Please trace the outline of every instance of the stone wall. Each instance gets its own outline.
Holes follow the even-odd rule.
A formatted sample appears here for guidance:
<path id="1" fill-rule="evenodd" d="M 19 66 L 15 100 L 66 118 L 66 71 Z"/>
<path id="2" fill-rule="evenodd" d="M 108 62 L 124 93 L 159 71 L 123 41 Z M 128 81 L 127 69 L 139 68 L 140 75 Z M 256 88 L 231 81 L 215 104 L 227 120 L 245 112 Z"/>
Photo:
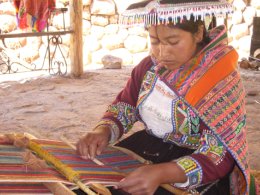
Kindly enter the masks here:
<path id="1" fill-rule="evenodd" d="M 119 14 L 124 11 L 129 4 L 130 1 L 115 0 L 83 0 L 83 24 L 84 44 L 83 48 L 84 60 L 84 65 L 95 64 L 102 64 L 101 60 L 103 56 L 109 54 L 123 59 L 123 65 L 129 65 L 136 64 L 145 56 L 149 54 L 149 42 L 148 33 L 141 28 L 137 27 L 125 29 L 119 27 L 117 23 Z M 241 0 L 234 0 L 233 3 L 235 10 L 234 14 L 228 19 L 229 42 L 239 51 L 240 58 L 245 57 L 247 58 L 249 54 L 252 32 L 252 22 L 254 16 L 260 16 L 260 0 L 252 0 L 249 2 Z M 32 37 L 28 38 L 6 39 L 6 44 L 8 48 L 14 50 L 13 54 L 18 56 L 29 62 L 35 61 L 35 62 L 43 60 L 47 44 L 47 40 L 46 37 Z M 0 29 L 4 32 L 21 32 L 16 26 L 15 11 L 12 5 L 9 1 L 3 1 L 0 5 Z M 54 16 L 49 30 L 61 30 L 63 27 L 63 16 L 60 14 Z M 63 37 L 62 50 L 67 58 L 69 57 L 69 34 Z M 57 7 L 69 7 L 68 4 L 69 0 L 57 0 Z M 69 11 L 65 14 L 66 28 L 69 28 L 70 20 Z M 131 1 L 132 3 L 136 1 Z"/>
<path id="2" fill-rule="evenodd" d="M 233 3 L 235 10 L 231 17 L 228 20 L 228 27 L 229 33 L 228 31 L 229 39 L 229 44 L 236 48 L 239 54 L 240 59 L 243 58 L 248 58 L 249 56 L 251 43 L 251 39 L 253 31 L 253 19 L 255 16 L 260 17 L 260 0 L 242 1 L 244 0 L 234 0 Z M 259 37 L 260 39 L 260 34 Z"/>

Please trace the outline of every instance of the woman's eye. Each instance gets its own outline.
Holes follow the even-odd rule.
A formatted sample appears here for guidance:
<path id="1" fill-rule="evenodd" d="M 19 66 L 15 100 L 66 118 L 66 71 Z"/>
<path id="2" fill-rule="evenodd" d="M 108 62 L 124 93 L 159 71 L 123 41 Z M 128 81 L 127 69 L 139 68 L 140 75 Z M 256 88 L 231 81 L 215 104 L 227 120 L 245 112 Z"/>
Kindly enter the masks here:
<path id="1" fill-rule="evenodd" d="M 179 42 L 178 40 L 177 42 L 171 43 L 169 44 L 173 45 L 177 45 Z"/>
<path id="2" fill-rule="evenodd" d="M 179 43 L 179 40 L 174 39 L 176 40 L 169 40 L 171 39 L 167 40 L 167 42 L 171 45 L 175 45 Z"/>

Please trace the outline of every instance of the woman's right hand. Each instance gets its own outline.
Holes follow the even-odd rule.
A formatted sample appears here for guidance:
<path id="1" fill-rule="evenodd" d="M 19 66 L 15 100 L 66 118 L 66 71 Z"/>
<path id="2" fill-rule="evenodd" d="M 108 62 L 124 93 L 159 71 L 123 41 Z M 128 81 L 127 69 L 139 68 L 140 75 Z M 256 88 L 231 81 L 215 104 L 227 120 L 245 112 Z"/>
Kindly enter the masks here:
<path id="1" fill-rule="evenodd" d="M 81 157 L 86 159 L 90 158 L 91 159 L 95 158 L 96 155 L 100 155 L 102 151 L 106 148 L 109 142 L 111 134 L 109 127 L 104 125 L 99 125 L 101 126 L 96 127 L 93 131 L 89 132 L 79 140 L 76 146 L 77 146 L 77 152 Z"/>

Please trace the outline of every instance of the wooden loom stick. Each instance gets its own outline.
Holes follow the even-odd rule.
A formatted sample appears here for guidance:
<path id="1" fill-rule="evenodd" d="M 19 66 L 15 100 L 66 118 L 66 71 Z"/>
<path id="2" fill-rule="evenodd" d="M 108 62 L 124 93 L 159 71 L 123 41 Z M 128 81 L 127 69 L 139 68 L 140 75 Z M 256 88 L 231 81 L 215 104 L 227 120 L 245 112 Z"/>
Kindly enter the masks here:
<path id="1" fill-rule="evenodd" d="M 96 191 L 101 194 L 107 195 L 111 195 L 111 193 L 106 187 L 102 185 L 97 183 L 90 184 L 90 186 Z M 76 146 L 74 145 L 70 142 L 63 136 L 60 138 L 61 140 L 62 141 L 69 146 L 74 150 L 76 150 Z M 102 166 L 105 164 L 103 163 L 97 159 L 95 158 L 91 158 L 93 159 L 89 159 L 91 160 L 95 163 L 101 166 Z"/>
<path id="2" fill-rule="evenodd" d="M 29 140 L 29 145 L 28 147 L 35 152 L 36 152 L 36 154 L 45 160 L 53 165 L 54 165 L 54 167 L 70 181 L 74 183 L 83 191 L 89 195 L 96 195 L 96 193 L 91 190 L 80 181 L 80 175 L 75 171 L 66 165 L 61 162 L 60 160 L 53 156 L 49 153 L 42 149 L 40 145 L 36 143 L 32 140 Z"/>
<path id="3" fill-rule="evenodd" d="M 58 194 L 63 195 L 63 194 L 70 195 L 77 195 L 74 192 L 67 188 L 68 187 L 64 185 L 64 184 L 56 182 L 54 183 L 47 183 L 45 182 L 44 184 L 53 194 L 58 195 Z"/>

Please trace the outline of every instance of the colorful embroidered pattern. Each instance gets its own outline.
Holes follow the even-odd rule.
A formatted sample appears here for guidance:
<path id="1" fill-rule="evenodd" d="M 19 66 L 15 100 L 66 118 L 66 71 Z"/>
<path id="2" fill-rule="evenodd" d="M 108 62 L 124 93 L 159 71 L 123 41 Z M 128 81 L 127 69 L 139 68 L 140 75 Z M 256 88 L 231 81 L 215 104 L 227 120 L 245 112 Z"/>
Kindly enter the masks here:
<path id="1" fill-rule="evenodd" d="M 196 149 L 199 145 L 200 134 L 199 130 L 200 124 L 200 120 L 198 116 L 182 101 L 178 99 L 173 107 L 173 114 L 172 114 L 174 118 L 173 120 L 175 123 L 175 132 L 171 134 L 167 134 L 165 138 L 166 141 L 168 141 L 176 143 L 177 145 L 184 146 L 194 149 Z"/>
<path id="2" fill-rule="evenodd" d="M 147 131 L 152 134 L 158 136 L 158 133 L 164 131 L 166 135 L 163 138 L 165 142 L 172 142 L 180 146 L 183 146 L 195 149 L 199 146 L 199 141 L 200 137 L 199 126 L 200 122 L 199 118 L 190 108 L 177 98 L 176 94 L 172 91 L 169 92 L 170 89 L 166 86 L 159 83 L 163 81 L 158 80 L 154 75 L 156 74 L 151 71 L 147 75 L 148 80 L 143 79 L 143 85 L 148 87 L 142 87 L 141 89 L 150 90 L 147 92 L 141 91 L 143 101 L 138 105 L 138 109 L 146 109 L 149 113 L 153 113 L 153 117 L 157 118 L 153 120 L 158 120 L 162 122 L 162 127 L 171 120 L 172 124 L 172 129 L 169 134 L 167 129 L 161 130 L 160 126 L 149 129 L 150 124 L 147 124 L 148 128 Z M 166 97 L 170 98 L 172 102 L 172 108 L 169 107 L 169 112 L 171 112 L 171 118 L 165 117 L 166 109 L 163 114 L 158 108 L 158 103 L 155 102 L 145 103 L 144 99 L 147 100 L 154 94 L 152 93 L 158 93 L 156 94 L 164 96 L 160 98 L 164 99 Z M 155 83 L 149 83 L 153 81 Z M 148 120 L 145 121 L 149 123 Z M 160 102 L 163 103 L 164 101 Z M 160 105 L 163 106 L 163 104 Z"/>
<path id="3" fill-rule="evenodd" d="M 164 139 L 165 142 L 171 142 L 176 144 L 180 146 L 184 146 L 192 149 L 197 149 L 197 148 L 199 145 L 200 134 L 194 135 L 193 136 L 187 135 L 183 135 L 179 133 L 173 134 L 175 133 L 170 133 L 172 134 L 166 134 L 165 138 Z"/>
<path id="4" fill-rule="evenodd" d="M 144 100 L 147 95 L 151 90 L 152 89 L 156 79 L 156 76 L 153 71 L 154 70 L 152 66 L 152 69 L 145 74 L 141 87 L 139 94 L 137 105 L 137 107 L 139 106 L 142 101 L 144 101 Z"/>
<path id="5" fill-rule="evenodd" d="M 196 58 L 194 58 L 189 62 L 188 63 L 183 65 L 178 69 L 171 71 L 172 70 L 168 70 L 164 67 L 157 67 L 156 72 L 160 78 L 162 78 L 166 79 L 171 86 L 175 89 L 177 90 L 181 90 L 185 85 L 190 77 L 194 74 L 194 72 L 199 65 L 200 63 L 200 57 Z"/>
<path id="6" fill-rule="evenodd" d="M 200 165 L 194 158 L 190 157 L 183 157 L 185 158 L 181 158 L 176 161 L 179 166 L 183 169 L 188 179 L 189 184 L 189 188 L 193 188 L 199 186 L 197 185 L 201 184 L 202 178 L 202 169 Z"/>
<path id="7" fill-rule="evenodd" d="M 208 130 L 204 130 L 200 142 L 200 146 L 196 152 L 194 153 L 200 153 L 205 155 L 209 158 L 210 158 L 212 162 L 216 165 L 220 164 L 224 157 L 226 152 L 226 150 L 222 143 Z"/>
<path id="8" fill-rule="evenodd" d="M 137 120 L 135 114 L 135 108 L 132 106 L 123 102 L 117 102 L 119 103 L 110 105 L 107 111 L 109 113 L 113 115 L 113 117 L 118 119 L 122 125 L 125 133 L 128 132 L 129 129 L 131 129 L 135 121 L 136 122 Z"/>
<path id="9" fill-rule="evenodd" d="M 241 169 L 244 171 L 247 169 L 248 165 L 247 158 L 247 147 L 245 131 L 245 123 L 244 100 L 244 92 L 241 80 L 237 72 L 232 72 L 228 77 L 213 88 L 209 95 L 200 101 L 198 109 L 203 114 L 203 118 L 206 123 L 213 127 L 213 129 L 232 150 L 237 152 L 233 154 L 234 159 L 239 159 L 239 167 L 245 167 Z M 244 172 L 245 175 L 248 174 Z M 202 112 L 205 111 L 205 114 Z"/>
<path id="10" fill-rule="evenodd" d="M 197 111 L 201 118 L 210 129 L 222 142 L 222 143 L 230 152 L 246 179 L 240 177 L 240 180 L 246 182 L 247 189 L 242 194 L 247 192 L 250 181 L 247 157 L 247 147 L 245 129 L 245 125 L 244 92 L 240 77 L 235 68 L 237 61 L 237 53 L 232 48 L 228 47 L 226 49 L 221 51 L 214 59 L 208 70 L 189 90 L 185 96 L 185 98 L 193 108 Z M 238 188 L 242 188 L 242 185 L 239 185 Z"/>
<path id="11" fill-rule="evenodd" d="M 99 126 L 103 126 L 101 125 L 107 126 L 109 127 L 111 132 L 111 136 L 109 142 L 109 143 L 113 143 L 119 139 L 120 135 L 120 131 L 118 127 L 114 121 L 106 119 L 102 119 L 102 120 L 98 122 L 98 123 L 94 129 L 98 127 Z"/>

